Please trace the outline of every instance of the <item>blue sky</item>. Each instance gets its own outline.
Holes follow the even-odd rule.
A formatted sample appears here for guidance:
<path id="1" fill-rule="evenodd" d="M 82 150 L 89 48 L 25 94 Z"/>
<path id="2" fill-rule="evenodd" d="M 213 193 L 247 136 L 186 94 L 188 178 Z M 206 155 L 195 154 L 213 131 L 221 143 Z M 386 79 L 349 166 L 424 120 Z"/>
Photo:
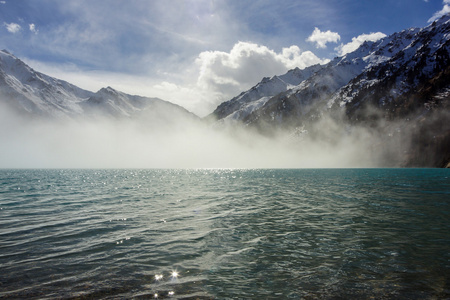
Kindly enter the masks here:
<path id="1" fill-rule="evenodd" d="M 263 1 L 247 0 L 233 1 L 193 0 L 189 1 L 173 0 L 95 0 L 0 0 L 0 48 L 8 50 L 37 70 L 68 81 L 93 92 L 107 85 L 127 93 L 160 98 L 179 104 L 200 115 L 208 114 L 220 103 L 233 97 L 257 83 L 265 76 L 281 74 L 296 66 L 302 68 L 315 63 L 324 63 L 336 56 L 352 50 L 364 40 L 370 39 L 374 40 L 398 31 L 412 27 L 424 27 L 439 15 L 450 12 L 450 0 L 291 0 Z"/>

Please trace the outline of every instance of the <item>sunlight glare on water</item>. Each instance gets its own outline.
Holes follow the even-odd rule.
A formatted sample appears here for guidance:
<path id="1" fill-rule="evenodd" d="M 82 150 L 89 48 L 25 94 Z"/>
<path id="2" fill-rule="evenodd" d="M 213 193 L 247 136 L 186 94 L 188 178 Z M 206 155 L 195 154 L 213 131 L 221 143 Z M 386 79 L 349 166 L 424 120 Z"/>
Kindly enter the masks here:
<path id="1" fill-rule="evenodd" d="M 450 190 L 449 169 L 329 169 L 281 170 L 199 169 L 195 170 L 0 170 L 0 298 L 52 298 L 85 297 L 98 299 L 121 298 L 232 299 L 377 298 L 417 299 L 430 298 L 444 299 L 450 297 L 450 226 L 449 221 Z"/>

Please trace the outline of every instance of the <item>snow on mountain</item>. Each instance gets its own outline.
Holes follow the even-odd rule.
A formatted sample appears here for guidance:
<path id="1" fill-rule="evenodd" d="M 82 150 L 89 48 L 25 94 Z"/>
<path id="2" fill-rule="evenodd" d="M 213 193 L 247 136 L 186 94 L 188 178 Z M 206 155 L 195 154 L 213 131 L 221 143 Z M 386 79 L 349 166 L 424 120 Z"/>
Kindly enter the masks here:
<path id="1" fill-rule="evenodd" d="M 60 117 L 64 115 L 81 114 L 82 110 L 79 103 L 92 95 L 93 93 L 79 88 L 64 81 L 56 79 L 41 73 L 37 72 L 28 66 L 19 59 L 5 50 L 0 51 L 0 94 L 3 100 L 19 110 L 23 110 L 29 113 L 40 115 L 51 115 Z"/>
<path id="2" fill-rule="evenodd" d="M 229 101 L 223 103 L 207 118 L 211 119 L 215 118 L 219 119 L 240 120 L 246 117 L 250 113 L 262 107 L 270 98 L 295 86 L 296 86 L 309 77 L 322 67 L 319 65 L 315 65 L 301 70 L 297 68 L 289 71 L 285 74 L 280 76 L 274 76 L 270 78 L 266 77 L 254 87 L 247 91 L 242 93 Z"/>
<path id="3" fill-rule="evenodd" d="M 87 115 L 100 115 L 108 117 L 124 118 L 141 118 L 143 117 L 163 119 L 167 121 L 178 119 L 182 117 L 193 119 L 197 119 L 197 116 L 196 116 L 185 109 L 179 106 L 157 98 L 152 98 L 126 94 L 109 87 L 103 88 L 86 100 L 81 103 L 81 106 Z"/>
<path id="4" fill-rule="evenodd" d="M 149 110 L 155 110 L 154 115 L 165 115 L 166 119 L 170 119 L 170 114 L 179 114 L 193 118 L 197 118 L 182 107 L 160 99 L 129 95 L 115 90 L 110 87 L 104 88 L 95 93 L 79 88 L 67 82 L 46 75 L 36 71 L 6 50 L 1 50 L 0 55 L 0 102 L 12 107 L 15 111 L 33 116 L 38 116 L 55 118 L 88 117 L 105 117 L 130 118 L 145 112 L 149 115 Z"/>
<path id="5" fill-rule="evenodd" d="M 231 120 L 257 129 L 262 133 L 268 135 L 277 135 L 282 128 L 296 144 L 302 144 L 306 137 L 315 140 L 324 139 L 328 145 L 337 144 L 346 139 L 354 132 L 357 137 L 363 132 L 371 151 L 378 153 L 388 166 L 404 166 L 437 167 L 450 166 L 450 64 L 450 14 L 423 28 L 411 28 L 391 35 L 374 42 L 365 42 L 358 49 L 341 57 L 337 57 L 327 64 L 303 70 L 293 70 L 284 75 L 264 79 L 253 88 L 230 100 L 219 105 L 210 118 L 214 117 L 218 120 L 216 124 L 226 123 Z M 286 77 L 297 79 L 287 83 Z M 295 72 L 301 76 L 292 76 Z"/>
<path id="6" fill-rule="evenodd" d="M 219 105 L 213 114 L 218 120 L 225 120 L 231 118 L 236 121 L 240 121 L 248 125 L 265 123 L 274 126 L 290 123 L 301 124 L 307 114 L 337 106 L 345 108 L 349 103 L 355 104 L 355 100 L 364 94 L 368 99 L 373 96 L 380 83 L 384 83 L 384 90 L 390 91 L 383 95 L 378 94 L 377 102 L 385 103 L 412 90 L 422 82 L 435 76 L 449 65 L 449 15 L 422 29 L 414 28 L 402 31 L 374 42 L 365 42 L 356 50 L 341 57 L 337 57 L 326 65 L 310 67 L 304 70 L 292 70 L 284 75 L 264 79 L 253 88 L 230 100 Z M 298 79 L 287 83 L 286 77 Z M 372 94 L 364 91 L 371 90 Z"/>
<path id="7" fill-rule="evenodd" d="M 399 41 L 391 40 L 389 43 L 399 42 L 403 48 L 395 55 L 375 65 L 370 65 L 358 76 L 354 78 L 346 85 L 341 88 L 328 102 L 328 107 L 335 105 L 342 107 L 348 106 L 351 102 L 353 106 L 361 101 L 373 99 L 377 101 L 376 105 L 382 107 L 394 102 L 403 95 L 415 93 L 419 87 L 449 67 L 450 61 L 449 55 L 450 51 L 450 17 L 447 16 L 425 28 L 418 30 L 411 30 L 400 33 L 404 37 Z"/>
<path id="8" fill-rule="evenodd" d="M 110 87 L 102 88 L 88 99 L 81 104 L 88 111 L 96 111 L 96 113 L 107 114 L 115 116 L 121 116 L 130 117 L 137 112 L 145 108 L 148 103 L 154 101 L 163 101 L 156 98 L 149 98 L 137 96 L 133 96 L 117 91 Z"/>

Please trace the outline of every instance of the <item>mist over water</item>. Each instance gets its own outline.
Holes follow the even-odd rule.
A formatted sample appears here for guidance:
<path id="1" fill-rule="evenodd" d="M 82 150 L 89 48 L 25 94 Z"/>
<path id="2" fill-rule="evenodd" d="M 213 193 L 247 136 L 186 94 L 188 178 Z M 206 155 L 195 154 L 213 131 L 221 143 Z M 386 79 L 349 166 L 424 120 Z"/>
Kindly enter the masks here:
<path id="1" fill-rule="evenodd" d="M 310 168 L 333 167 L 371 167 L 384 166 L 381 155 L 373 147 L 379 143 L 380 136 L 362 128 L 353 128 L 350 132 L 346 127 L 331 120 L 325 119 L 316 125 L 317 131 L 314 135 L 310 133 L 278 130 L 275 134 L 263 135 L 254 130 L 240 126 L 234 126 L 218 128 L 206 124 L 198 119 L 176 116 L 171 119 L 150 115 L 134 119 L 100 118 L 93 119 L 77 118 L 59 120 L 40 118 L 33 119 L 17 115 L 2 108 L 0 119 L 0 167 L 5 168 L 256 168 Z"/>

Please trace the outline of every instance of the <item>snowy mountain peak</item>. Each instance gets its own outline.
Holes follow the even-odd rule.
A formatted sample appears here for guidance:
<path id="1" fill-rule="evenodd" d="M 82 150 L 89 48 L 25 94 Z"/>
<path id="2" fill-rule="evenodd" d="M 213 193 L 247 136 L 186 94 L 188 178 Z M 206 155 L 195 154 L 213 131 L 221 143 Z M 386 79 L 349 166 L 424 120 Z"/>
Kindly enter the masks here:
<path id="1" fill-rule="evenodd" d="M 383 38 L 374 42 L 367 41 L 354 51 L 334 59 L 325 65 L 312 67 L 303 70 L 293 69 L 285 74 L 264 79 L 254 87 L 227 102 L 221 103 L 213 114 L 221 123 L 241 123 L 259 130 L 263 134 L 276 134 L 280 128 L 285 128 L 300 144 L 304 135 L 323 134 L 329 139 L 345 139 L 356 126 L 367 126 L 381 136 L 375 145 L 380 153 L 385 153 L 391 162 L 396 161 L 399 165 L 414 166 L 443 166 L 450 165 L 450 129 L 448 106 L 450 102 L 450 16 L 448 15 L 423 28 L 410 28 Z M 338 137 L 330 137 L 329 132 L 321 132 L 321 120 L 329 120 L 345 126 Z M 393 148 L 398 157 L 393 158 Z"/>
<path id="2" fill-rule="evenodd" d="M 99 92 L 99 93 L 114 94 L 118 94 L 118 91 L 109 86 L 108 87 L 100 89 Z"/>
<path id="3" fill-rule="evenodd" d="M 323 105 L 324 109 L 330 108 L 336 103 L 343 107 L 348 103 L 352 103 L 361 90 L 365 90 L 381 82 L 385 82 L 389 79 L 389 86 L 396 86 L 395 95 L 400 95 L 414 89 L 414 85 L 437 74 L 449 65 L 449 56 L 450 16 L 448 15 L 424 28 L 410 28 L 383 38 L 375 42 L 367 41 L 354 51 L 343 56 L 337 57 L 327 64 L 314 66 L 301 70 L 297 68 L 289 71 L 285 74 L 264 79 L 251 89 L 230 100 L 219 105 L 213 114 L 219 120 L 230 118 L 249 124 L 263 122 L 276 125 L 290 120 L 299 123 L 314 108 Z"/>
<path id="4" fill-rule="evenodd" d="M 124 117 L 128 118 L 152 106 L 161 113 L 166 115 L 165 111 L 177 111 L 192 118 L 192 114 L 180 107 L 160 99 L 135 96 L 128 95 L 118 91 L 109 86 L 101 89 L 96 93 L 82 89 L 65 81 L 54 78 L 36 71 L 6 50 L 1 50 L 0 55 L 0 101 L 20 113 L 56 118 L 68 118 L 80 116 L 105 116 Z M 155 103 L 161 103 L 157 107 Z"/>
<path id="5" fill-rule="evenodd" d="M 284 92 L 296 86 L 323 67 L 319 65 L 315 65 L 303 69 L 295 68 L 282 75 L 276 75 L 272 77 L 265 77 L 255 86 L 249 90 L 228 101 L 221 104 L 211 115 L 206 118 L 210 119 L 226 119 L 235 120 L 245 118 L 248 114 L 264 105 L 270 98 L 282 92 Z M 242 109 L 242 114 L 237 112 Z"/>
<path id="6" fill-rule="evenodd" d="M 436 20 L 430 25 L 433 26 L 437 26 L 441 25 L 445 23 L 448 23 L 450 20 L 450 13 L 447 13 L 447 14 Z"/>
<path id="7" fill-rule="evenodd" d="M 69 115 L 82 113 L 82 110 L 77 103 L 89 97 L 92 93 L 65 82 L 38 72 L 27 65 L 22 61 L 7 51 L 3 50 L 0 53 L 0 94 L 6 102 L 18 110 L 22 110 L 39 115 L 49 115 L 57 117 L 63 117 Z"/>

